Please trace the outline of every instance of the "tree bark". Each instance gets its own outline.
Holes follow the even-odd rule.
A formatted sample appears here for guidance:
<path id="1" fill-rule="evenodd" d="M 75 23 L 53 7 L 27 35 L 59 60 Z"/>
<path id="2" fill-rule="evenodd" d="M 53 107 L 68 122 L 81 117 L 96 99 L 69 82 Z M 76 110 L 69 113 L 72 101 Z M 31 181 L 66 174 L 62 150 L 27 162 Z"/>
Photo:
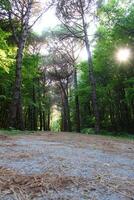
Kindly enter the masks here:
<path id="1" fill-rule="evenodd" d="M 43 113 L 43 130 L 46 131 L 46 115 L 44 110 Z"/>
<path id="2" fill-rule="evenodd" d="M 37 131 L 37 109 L 35 105 L 33 105 L 32 108 L 33 119 L 32 124 L 33 130 Z M 33 81 L 33 87 L 32 94 L 33 92 L 32 97 L 33 103 L 36 104 L 36 92 L 34 84 L 34 79 Z"/>
<path id="3" fill-rule="evenodd" d="M 48 111 L 47 122 L 47 130 L 50 131 L 50 110 Z"/>
<path id="4" fill-rule="evenodd" d="M 68 96 L 65 96 L 64 99 L 64 103 L 65 109 L 67 120 L 67 131 L 71 131 L 71 126 L 70 113 L 69 105 L 68 100 Z"/>
<path id="5" fill-rule="evenodd" d="M 71 127 L 70 112 L 68 100 L 68 96 L 67 91 L 66 91 L 68 88 L 65 90 L 65 88 L 63 86 L 61 81 L 60 80 L 61 95 L 62 99 L 63 111 L 64 116 L 63 114 L 64 129 L 64 131 L 71 131 Z"/>
<path id="6" fill-rule="evenodd" d="M 87 35 L 85 38 L 86 47 L 88 55 L 88 59 L 89 71 L 89 80 L 91 84 L 92 100 L 93 108 L 95 119 L 95 129 L 96 133 L 99 133 L 100 129 L 100 125 L 99 112 L 97 102 L 96 86 L 96 82 L 93 71 L 93 66 L 91 56 L 90 46 L 89 43 Z"/>
<path id="7" fill-rule="evenodd" d="M 75 116 L 76 130 L 78 132 L 80 132 L 80 116 L 79 101 L 79 97 L 77 92 L 78 88 L 77 77 L 77 70 L 75 66 L 74 67 L 74 81 L 75 95 Z"/>
<path id="8" fill-rule="evenodd" d="M 24 124 L 22 110 L 22 99 L 21 92 L 22 74 L 22 66 L 23 52 L 25 45 L 26 40 L 28 35 L 29 27 L 29 23 L 30 15 L 32 7 L 33 2 L 32 0 L 22 4 L 24 3 L 19 2 L 20 8 L 17 7 L 17 3 L 16 6 L 16 8 L 14 6 L 12 11 L 12 8 L 8 10 L 8 16 L 12 30 L 12 32 L 18 48 L 17 52 L 16 61 L 16 68 L 15 81 L 13 91 L 13 95 L 10 107 L 9 122 L 9 126 L 18 129 L 23 130 L 24 128 Z M 13 23 L 12 14 L 15 16 L 15 9 L 19 9 L 20 15 L 20 32 L 17 36 L 17 31 L 16 31 Z"/>
<path id="9" fill-rule="evenodd" d="M 61 92 L 62 106 L 62 131 L 67 131 L 68 129 L 67 116 L 67 115 L 65 107 L 65 102 L 63 90 L 61 88 Z"/>
<path id="10" fill-rule="evenodd" d="M 23 115 L 22 112 L 22 102 L 21 91 L 22 75 L 22 64 L 23 52 L 25 44 L 25 38 L 21 39 L 18 45 L 18 47 L 16 59 L 16 68 L 15 81 L 13 91 L 13 95 L 10 107 L 10 116 L 9 121 L 10 127 L 11 127 L 22 130 L 24 129 Z"/>
<path id="11" fill-rule="evenodd" d="M 43 122 L 42 109 L 40 106 L 39 111 L 39 115 L 40 127 L 40 131 L 42 131 L 43 123 L 41 122 Z"/>
<path id="12" fill-rule="evenodd" d="M 100 125 L 99 112 L 97 102 L 96 87 L 96 81 L 94 76 L 93 67 L 91 52 L 90 47 L 88 36 L 87 29 L 87 25 L 85 20 L 83 7 L 82 2 L 83 1 L 79 0 L 81 5 L 81 9 L 82 13 L 81 12 L 82 20 L 83 28 L 84 36 L 84 40 L 87 52 L 88 58 L 89 74 L 89 80 L 91 84 L 92 96 L 92 100 L 93 108 L 95 119 L 95 129 L 96 133 L 99 133 L 100 129 Z"/>

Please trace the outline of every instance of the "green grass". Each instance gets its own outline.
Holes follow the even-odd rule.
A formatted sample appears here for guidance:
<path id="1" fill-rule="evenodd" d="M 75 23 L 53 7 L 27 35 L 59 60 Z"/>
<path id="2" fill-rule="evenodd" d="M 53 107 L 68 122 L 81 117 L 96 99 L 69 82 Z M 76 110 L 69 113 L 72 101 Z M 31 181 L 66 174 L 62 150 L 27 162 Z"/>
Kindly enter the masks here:
<path id="1" fill-rule="evenodd" d="M 16 135 L 27 135 L 32 134 L 35 132 L 33 131 L 23 131 L 17 130 L 11 129 L 13 130 L 0 130 L 0 134 L 3 135 L 15 136 Z"/>
<path id="2" fill-rule="evenodd" d="M 116 138 L 122 138 L 127 139 L 134 140 L 134 134 L 130 134 L 125 132 L 110 132 L 106 130 L 101 130 L 99 135 L 100 135 Z M 96 134 L 93 128 L 86 128 L 82 130 L 81 133 L 85 134 L 94 135 Z"/>
<path id="3" fill-rule="evenodd" d="M 124 132 L 110 132 L 103 130 L 99 132 L 101 133 L 99 134 L 106 136 L 114 137 L 117 138 L 121 138 L 134 140 L 134 135 Z"/>
<path id="4" fill-rule="evenodd" d="M 101 130 L 99 135 L 105 136 L 108 137 L 117 138 L 122 139 L 120 138 L 125 139 L 134 140 L 134 133 L 133 135 L 128 133 L 122 132 L 110 132 L 105 130 Z M 0 130 L 0 136 L 1 134 L 4 135 L 14 136 L 19 135 L 29 135 L 36 134 L 36 131 L 29 131 L 25 130 L 25 131 L 16 130 L 12 129 L 13 130 Z M 82 134 L 92 135 L 96 135 L 96 134 L 93 128 L 86 128 L 82 130 L 81 133 Z M 38 132 L 39 134 L 39 131 Z"/>

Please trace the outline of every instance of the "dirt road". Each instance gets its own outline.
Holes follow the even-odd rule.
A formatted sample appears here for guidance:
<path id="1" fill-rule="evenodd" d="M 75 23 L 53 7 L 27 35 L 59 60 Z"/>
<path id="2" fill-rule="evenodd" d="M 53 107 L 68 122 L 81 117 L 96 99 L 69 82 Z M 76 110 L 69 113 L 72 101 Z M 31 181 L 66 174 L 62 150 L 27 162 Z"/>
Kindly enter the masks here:
<path id="1" fill-rule="evenodd" d="M 77 134 L 63 133 L 54 134 L 54 133 L 45 132 L 41 134 L 37 133 L 32 135 L 28 135 L 8 137 L 0 136 L 0 200 L 32 200 L 30 199 L 39 200 L 130 200 L 134 199 L 134 142 L 132 141 L 117 139 L 101 136 L 90 136 Z"/>

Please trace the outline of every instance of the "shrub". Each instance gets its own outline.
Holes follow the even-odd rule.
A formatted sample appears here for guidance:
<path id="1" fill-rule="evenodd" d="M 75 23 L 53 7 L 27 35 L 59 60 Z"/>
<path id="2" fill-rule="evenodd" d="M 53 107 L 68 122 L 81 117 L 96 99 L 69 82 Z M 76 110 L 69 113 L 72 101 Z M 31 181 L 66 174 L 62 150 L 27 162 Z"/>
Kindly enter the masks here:
<path id="1" fill-rule="evenodd" d="M 95 134 L 95 132 L 93 128 L 85 128 L 81 130 L 81 133 L 86 134 Z"/>

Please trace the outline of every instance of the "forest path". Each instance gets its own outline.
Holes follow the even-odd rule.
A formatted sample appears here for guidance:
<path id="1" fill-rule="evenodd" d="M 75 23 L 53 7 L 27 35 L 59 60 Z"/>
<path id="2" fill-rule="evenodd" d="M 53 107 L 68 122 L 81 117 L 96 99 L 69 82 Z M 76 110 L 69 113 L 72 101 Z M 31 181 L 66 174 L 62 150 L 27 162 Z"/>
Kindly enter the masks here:
<path id="1" fill-rule="evenodd" d="M 25 199 L 26 200 L 30 199 L 43 200 L 86 200 L 132 200 L 134 196 L 134 142 L 132 141 L 121 139 L 114 139 L 109 137 L 101 136 L 64 133 L 55 134 L 50 132 L 46 132 L 40 133 L 36 132 L 35 134 L 9 137 L 0 136 L 0 199 L 5 200 Z"/>

